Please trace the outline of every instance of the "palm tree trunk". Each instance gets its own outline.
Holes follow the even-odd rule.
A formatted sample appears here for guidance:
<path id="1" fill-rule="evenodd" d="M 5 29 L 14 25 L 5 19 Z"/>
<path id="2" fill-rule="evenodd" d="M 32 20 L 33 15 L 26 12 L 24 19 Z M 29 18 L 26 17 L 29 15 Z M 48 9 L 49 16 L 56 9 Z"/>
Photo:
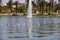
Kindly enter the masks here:
<path id="1" fill-rule="evenodd" d="M 43 2 L 42 4 L 42 16 L 43 14 Z"/>
<path id="2" fill-rule="evenodd" d="M 46 5 L 46 14 L 47 12 L 47 1 L 45 5 Z"/>
<path id="3" fill-rule="evenodd" d="M 47 12 L 47 4 L 46 6 L 46 14 Z"/>
<path id="4" fill-rule="evenodd" d="M 48 15 L 50 15 L 50 8 L 51 6 L 49 4 L 49 11 Z"/>
<path id="5" fill-rule="evenodd" d="M 17 14 L 17 0 L 16 2 L 16 16 Z"/>
<path id="6" fill-rule="evenodd" d="M 41 5 L 40 7 L 39 10 L 40 8 L 40 13 L 42 13 L 41 10 Z"/>
<path id="7" fill-rule="evenodd" d="M 10 8 L 11 14 L 12 12 L 12 0 L 9 1 Z"/>
<path id="8" fill-rule="evenodd" d="M 12 4 L 10 2 L 10 10 L 12 14 L 12 10 L 11 6 Z"/>
<path id="9" fill-rule="evenodd" d="M 0 8 L 0 12 L 1 14 L 1 10 Z"/>
<path id="10" fill-rule="evenodd" d="M 0 14 L 1 12 L 1 4 L 0 6 Z"/>
<path id="11" fill-rule="evenodd" d="M 52 15 L 53 13 L 53 2 L 52 4 Z"/>
<path id="12" fill-rule="evenodd" d="M 43 14 L 43 6 L 42 8 L 42 16 Z"/>

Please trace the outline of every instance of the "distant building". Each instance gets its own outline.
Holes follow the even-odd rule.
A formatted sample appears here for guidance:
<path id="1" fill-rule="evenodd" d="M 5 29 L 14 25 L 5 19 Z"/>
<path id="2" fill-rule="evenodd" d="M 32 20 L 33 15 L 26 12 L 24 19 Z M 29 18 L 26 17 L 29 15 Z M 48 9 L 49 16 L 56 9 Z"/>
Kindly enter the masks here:
<path id="1" fill-rule="evenodd" d="M 25 4 L 23 3 L 18 3 L 17 5 L 18 7 L 23 6 L 25 6 Z M 16 4 L 14 3 L 12 3 L 12 7 L 16 7 Z"/>
<path id="2" fill-rule="evenodd" d="M 12 2 L 12 0 L 11 0 L 7 3 L 7 7 L 9 4 L 9 6 L 16 7 L 16 2 Z M 17 2 L 17 7 L 24 6 L 26 5 L 23 3 L 22 3 Z"/>

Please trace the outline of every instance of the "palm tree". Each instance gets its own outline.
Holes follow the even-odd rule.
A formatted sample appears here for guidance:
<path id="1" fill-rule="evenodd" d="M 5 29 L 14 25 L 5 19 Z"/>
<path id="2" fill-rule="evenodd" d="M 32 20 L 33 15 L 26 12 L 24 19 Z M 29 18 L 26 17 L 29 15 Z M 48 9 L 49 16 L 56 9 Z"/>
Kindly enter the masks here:
<path id="1" fill-rule="evenodd" d="M 54 8 L 53 9 L 54 4 L 53 6 L 54 2 L 54 0 L 52 0 L 50 1 L 51 5 L 51 10 L 53 14 L 53 10 Z"/>
<path id="2" fill-rule="evenodd" d="M 45 4 L 45 0 L 42 0 L 38 3 L 41 14 L 43 15 L 44 11 Z"/>
<path id="3" fill-rule="evenodd" d="M 17 4 L 18 6 L 18 1 L 15 2 L 16 8 L 16 16 L 17 14 L 17 6 L 18 8 Z"/>
<path id="4" fill-rule="evenodd" d="M 1 6 L 2 0 L 0 0 L 0 14 L 1 12 Z"/>
<path id="5" fill-rule="evenodd" d="M 48 12 L 48 15 L 50 15 L 51 8 L 51 4 L 48 2 L 47 7 L 48 5 L 48 10 L 47 8 Z"/>
<path id="6" fill-rule="evenodd" d="M 0 6 L 0 14 L 2 10 L 2 6 Z"/>
<path id="7" fill-rule="evenodd" d="M 48 5 L 47 7 L 48 2 L 45 2 L 46 10 L 45 8 L 47 14 L 47 9 Z"/>
<path id="8" fill-rule="evenodd" d="M 50 15 L 51 14 L 50 10 L 51 12 L 51 3 L 49 1 L 48 6 L 49 10 L 48 15 Z"/>
<path id="9" fill-rule="evenodd" d="M 0 0 L 0 5 L 1 7 L 2 0 Z"/>
<path id="10" fill-rule="evenodd" d="M 26 0 L 26 8 L 28 9 L 29 0 Z"/>
<path id="11" fill-rule="evenodd" d="M 42 5 L 39 1 L 38 6 L 39 9 L 41 14 L 41 5 Z"/>
<path id="12" fill-rule="evenodd" d="M 50 0 L 50 2 L 48 4 L 49 7 L 49 11 L 48 15 L 50 15 L 52 11 L 53 14 L 53 6 L 54 0 Z"/>
<path id="13" fill-rule="evenodd" d="M 9 0 L 9 2 L 7 4 L 10 9 L 11 13 L 12 11 L 12 0 Z"/>

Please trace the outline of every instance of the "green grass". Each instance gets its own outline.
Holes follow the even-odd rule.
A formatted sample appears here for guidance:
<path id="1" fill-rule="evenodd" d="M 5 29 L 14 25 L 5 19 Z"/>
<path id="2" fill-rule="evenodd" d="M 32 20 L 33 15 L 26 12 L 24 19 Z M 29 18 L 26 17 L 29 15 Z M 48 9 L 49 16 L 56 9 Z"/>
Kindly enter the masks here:
<path id="1" fill-rule="evenodd" d="M 40 14 L 36 14 L 38 15 L 34 15 L 32 16 L 41 17 L 57 17 L 59 15 L 53 14 L 49 14 L 51 15 L 45 14 L 46 15 L 42 14 L 44 15 Z"/>

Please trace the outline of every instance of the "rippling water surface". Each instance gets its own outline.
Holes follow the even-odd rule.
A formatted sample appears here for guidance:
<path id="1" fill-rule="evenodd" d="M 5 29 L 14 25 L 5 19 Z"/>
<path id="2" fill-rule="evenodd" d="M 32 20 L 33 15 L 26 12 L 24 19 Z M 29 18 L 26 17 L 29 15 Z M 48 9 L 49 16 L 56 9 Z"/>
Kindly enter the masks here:
<path id="1" fill-rule="evenodd" d="M 33 18 L 19 17 L 0 17 L 0 40 L 60 40 L 60 18 Z"/>

